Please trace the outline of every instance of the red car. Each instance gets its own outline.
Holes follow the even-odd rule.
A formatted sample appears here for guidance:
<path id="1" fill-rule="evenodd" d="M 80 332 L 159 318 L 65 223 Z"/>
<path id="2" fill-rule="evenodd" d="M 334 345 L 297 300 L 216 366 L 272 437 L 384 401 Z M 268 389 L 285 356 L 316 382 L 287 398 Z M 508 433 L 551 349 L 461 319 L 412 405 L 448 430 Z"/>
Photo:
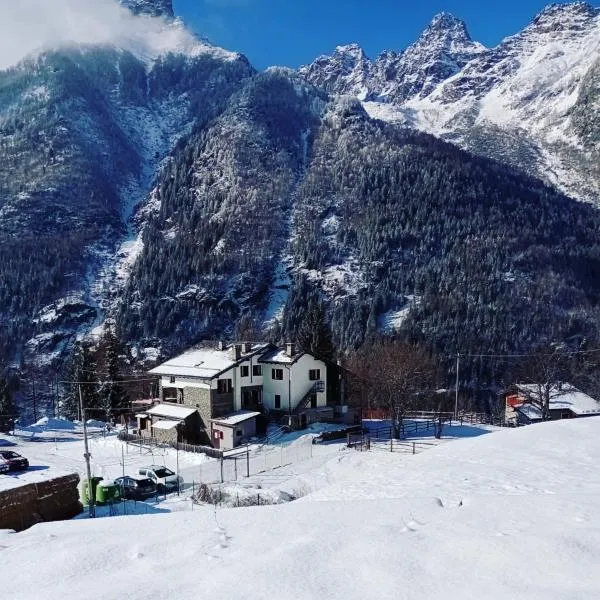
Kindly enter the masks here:
<path id="1" fill-rule="evenodd" d="M 4 450 L 0 450 L 0 460 L 4 459 L 3 460 L 8 466 L 10 471 L 18 471 L 25 470 L 29 467 L 29 463 L 28 459 L 20 455 L 13 451 Z"/>

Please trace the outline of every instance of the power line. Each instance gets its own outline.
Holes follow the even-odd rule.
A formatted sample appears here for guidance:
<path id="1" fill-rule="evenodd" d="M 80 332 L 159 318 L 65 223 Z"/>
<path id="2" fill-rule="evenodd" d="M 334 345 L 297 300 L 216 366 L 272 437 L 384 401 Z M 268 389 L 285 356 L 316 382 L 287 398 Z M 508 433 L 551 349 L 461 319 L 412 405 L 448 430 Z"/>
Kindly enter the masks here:
<path id="1" fill-rule="evenodd" d="M 486 354 L 473 354 L 460 352 L 460 356 L 463 358 L 516 358 L 539 357 L 569 356 L 574 355 L 587 354 L 600 353 L 600 348 L 598 349 L 587 350 L 559 351 L 552 353 L 536 353 L 538 352 L 528 353 L 502 354 L 496 354 L 492 353 Z M 445 355 L 445 358 L 456 358 L 458 354 L 453 354 L 451 355 Z"/>
<path id="2" fill-rule="evenodd" d="M 157 376 L 158 377 L 150 378 L 133 379 L 125 380 L 104 380 L 86 381 L 82 381 L 64 380 L 58 382 L 62 384 L 87 385 L 112 384 L 130 383 L 147 382 L 156 382 L 161 378 Z"/>

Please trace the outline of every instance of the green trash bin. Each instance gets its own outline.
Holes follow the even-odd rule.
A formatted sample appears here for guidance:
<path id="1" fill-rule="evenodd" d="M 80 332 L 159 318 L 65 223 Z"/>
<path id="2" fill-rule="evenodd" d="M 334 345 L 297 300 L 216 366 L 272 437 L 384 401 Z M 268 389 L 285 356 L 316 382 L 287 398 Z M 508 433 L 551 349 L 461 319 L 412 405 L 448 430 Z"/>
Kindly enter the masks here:
<path id="1" fill-rule="evenodd" d="M 81 484 L 81 496 L 82 504 L 89 505 L 89 500 L 90 498 L 88 481 L 87 477 L 83 477 Z M 97 497 L 97 491 L 99 483 L 104 480 L 102 477 L 92 477 L 91 479 L 92 493 L 93 497 Z"/>
<path id="2" fill-rule="evenodd" d="M 103 481 L 98 484 L 96 491 L 96 503 L 100 505 L 109 504 L 118 501 L 120 498 L 120 494 L 118 486 L 113 483 L 115 482 L 107 481 Z"/>

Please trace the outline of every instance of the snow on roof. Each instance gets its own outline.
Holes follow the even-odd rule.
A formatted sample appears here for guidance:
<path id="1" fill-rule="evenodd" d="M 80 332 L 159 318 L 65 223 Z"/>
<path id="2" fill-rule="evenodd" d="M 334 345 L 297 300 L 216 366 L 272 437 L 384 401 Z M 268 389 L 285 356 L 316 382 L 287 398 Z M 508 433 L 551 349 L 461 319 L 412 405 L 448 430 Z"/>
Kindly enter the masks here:
<path id="1" fill-rule="evenodd" d="M 151 374 L 163 375 L 186 376 L 206 379 L 210 379 L 229 369 L 238 363 L 238 362 L 256 354 L 268 347 L 268 344 L 253 344 L 251 352 L 246 353 L 242 353 L 239 360 L 234 360 L 231 355 L 231 346 L 224 350 L 220 350 L 212 348 L 204 348 L 192 349 L 158 366 L 150 371 Z"/>
<path id="2" fill-rule="evenodd" d="M 532 421 L 538 420 L 542 420 L 542 412 L 538 407 L 531 404 L 522 404 L 522 405 L 515 407 L 519 412 Z"/>
<path id="3" fill-rule="evenodd" d="M 176 428 L 182 421 L 166 420 L 162 420 L 152 424 L 151 428 L 162 430 L 170 430 Z"/>
<path id="4" fill-rule="evenodd" d="M 196 409 L 179 405 L 164 404 L 160 404 L 147 411 L 146 415 L 159 416 L 159 417 L 174 418 L 181 420 L 186 419 L 197 411 Z"/>
<path id="5" fill-rule="evenodd" d="M 563 384 L 561 388 L 555 387 L 551 390 L 550 405 L 550 410 L 571 410 L 574 414 L 582 416 L 600 414 L 600 402 L 599 402 L 570 384 Z M 521 394 L 533 394 L 537 393 L 538 387 L 534 384 L 517 384 L 516 387 Z M 524 404 L 517 408 L 523 413 L 530 418 L 541 418 L 541 413 L 537 417 L 531 405 Z"/>
<path id="6" fill-rule="evenodd" d="M 234 426 L 238 424 L 256 417 L 261 414 L 258 412 L 244 411 L 239 411 L 226 417 L 214 419 L 211 419 L 212 422 L 216 424 L 228 426 Z"/>
<path id="7" fill-rule="evenodd" d="M 262 362 L 272 363 L 291 364 L 297 361 L 304 353 L 300 352 L 293 355 L 295 356 L 290 356 L 287 354 L 285 349 L 275 349 L 265 353 L 260 357 L 259 361 Z"/>

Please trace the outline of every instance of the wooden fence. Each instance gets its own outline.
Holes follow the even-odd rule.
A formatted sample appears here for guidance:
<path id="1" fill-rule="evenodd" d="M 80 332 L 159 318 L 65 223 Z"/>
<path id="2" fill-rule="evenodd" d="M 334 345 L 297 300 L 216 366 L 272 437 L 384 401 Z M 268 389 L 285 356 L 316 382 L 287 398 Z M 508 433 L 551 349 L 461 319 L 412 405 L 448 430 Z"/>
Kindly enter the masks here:
<path id="1" fill-rule="evenodd" d="M 118 437 L 121 440 L 131 444 L 138 445 L 142 447 L 157 448 L 170 448 L 187 452 L 202 454 L 218 459 L 223 458 L 224 454 L 223 450 L 216 449 L 211 447 L 174 442 L 170 442 L 160 441 L 148 436 L 140 436 L 123 432 L 120 432 Z"/>

